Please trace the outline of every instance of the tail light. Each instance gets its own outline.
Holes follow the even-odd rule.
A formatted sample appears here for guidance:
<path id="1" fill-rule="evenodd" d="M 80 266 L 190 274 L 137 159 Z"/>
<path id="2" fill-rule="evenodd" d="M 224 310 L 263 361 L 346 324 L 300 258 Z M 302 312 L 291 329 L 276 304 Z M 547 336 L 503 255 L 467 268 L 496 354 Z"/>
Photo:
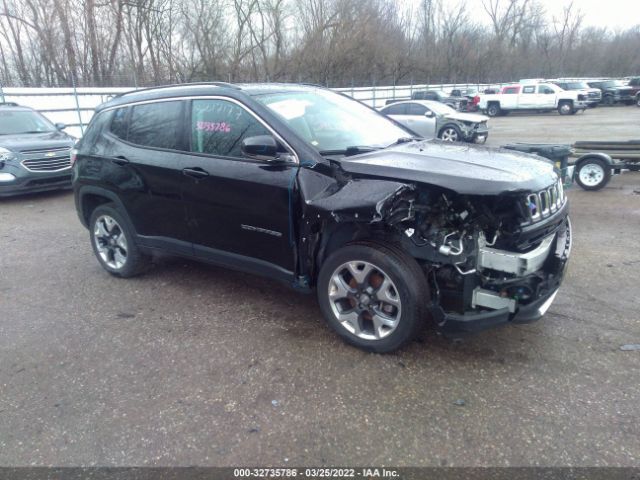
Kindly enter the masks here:
<path id="1" fill-rule="evenodd" d="M 75 164 L 77 156 L 78 150 L 74 148 L 70 150 L 70 161 L 72 167 Z"/>
<path id="2" fill-rule="evenodd" d="M 480 96 L 476 95 L 472 100 L 473 105 L 475 105 L 479 104 L 480 100 Z"/>

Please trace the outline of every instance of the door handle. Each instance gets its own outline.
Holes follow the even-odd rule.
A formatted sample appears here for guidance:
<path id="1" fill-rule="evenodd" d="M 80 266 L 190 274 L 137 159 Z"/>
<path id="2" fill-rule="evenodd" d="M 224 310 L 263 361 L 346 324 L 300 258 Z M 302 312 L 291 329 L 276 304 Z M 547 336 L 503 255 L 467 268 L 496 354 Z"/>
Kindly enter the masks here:
<path id="1" fill-rule="evenodd" d="M 121 166 L 127 165 L 129 162 L 129 161 L 126 157 L 122 156 L 119 156 L 111 158 L 111 161 L 115 164 Z"/>
<path id="2" fill-rule="evenodd" d="M 194 167 L 192 168 L 184 168 L 182 171 L 184 175 L 189 176 L 196 179 L 203 178 L 209 176 L 209 173 L 203 169 L 199 167 Z"/>

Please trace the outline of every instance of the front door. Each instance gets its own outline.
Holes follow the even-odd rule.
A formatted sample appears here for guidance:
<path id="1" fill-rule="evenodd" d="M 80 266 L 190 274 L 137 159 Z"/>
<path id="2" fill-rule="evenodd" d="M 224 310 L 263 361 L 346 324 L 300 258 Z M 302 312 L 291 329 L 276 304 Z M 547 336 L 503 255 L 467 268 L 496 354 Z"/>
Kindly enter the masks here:
<path id="1" fill-rule="evenodd" d="M 290 279 L 295 267 L 291 210 L 294 188 L 298 167 L 297 163 L 275 163 L 250 159 L 243 156 L 241 146 L 243 138 L 273 134 L 256 116 L 238 102 L 222 98 L 192 100 L 189 124 L 191 153 L 184 171 L 187 181 L 183 194 L 188 210 L 190 226 L 196 255 L 220 263 Z"/>

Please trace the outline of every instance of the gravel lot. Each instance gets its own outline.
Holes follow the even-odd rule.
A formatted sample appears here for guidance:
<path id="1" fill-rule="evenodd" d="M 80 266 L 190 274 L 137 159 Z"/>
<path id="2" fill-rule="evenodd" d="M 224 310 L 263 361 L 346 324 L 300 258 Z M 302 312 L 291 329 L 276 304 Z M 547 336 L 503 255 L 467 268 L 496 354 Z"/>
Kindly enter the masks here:
<path id="1" fill-rule="evenodd" d="M 640 351 L 621 351 L 622 344 L 640 344 L 639 277 L 640 174 L 616 176 L 605 190 L 594 193 L 570 188 L 575 245 L 566 282 L 546 317 L 537 323 L 486 332 L 456 344 L 429 333 L 399 354 L 384 356 L 363 353 L 340 342 L 322 321 L 314 296 L 300 294 L 264 279 L 176 259 L 164 259 L 146 276 L 124 281 L 108 276 L 94 259 L 86 232 L 77 219 L 71 194 L 63 192 L 0 200 L 0 465 L 391 465 L 395 466 L 570 465 L 640 465 Z M 572 117 L 515 115 L 491 120 L 490 145 L 514 141 L 570 142 L 580 139 L 626 139 L 640 137 L 640 108 L 625 107 L 593 110 Z"/>

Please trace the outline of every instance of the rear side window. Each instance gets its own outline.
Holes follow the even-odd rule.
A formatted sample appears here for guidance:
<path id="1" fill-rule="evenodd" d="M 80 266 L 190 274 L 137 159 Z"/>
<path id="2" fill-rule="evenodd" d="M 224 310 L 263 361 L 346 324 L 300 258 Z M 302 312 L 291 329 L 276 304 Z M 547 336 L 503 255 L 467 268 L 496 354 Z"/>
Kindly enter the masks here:
<path id="1" fill-rule="evenodd" d="M 507 87 L 503 90 L 503 94 L 517 94 L 519 90 L 519 87 Z"/>
<path id="2" fill-rule="evenodd" d="M 167 101 L 133 106 L 129 122 L 127 141 L 139 145 L 157 148 L 178 150 L 180 148 L 181 128 L 183 116 L 183 101 Z"/>
<path id="3" fill-rule="evenodd" d="M 192 104 L 191 135 L 191 148 L 193 152 L 229 157 L 243 157 L 241 146 L 243 139 L 254 136 L 267 135 L 272 135 L 256 118 L 239 105 L 229 101 L 217 99 L 209 100 L 194 100 Z"/>
<path id="4" fill-rule="evenodd" d="M 115 110 L 112 115 L 110 127 L 110 132 L 117 137 L 126 140 L 127 138 L 127 116 L 128 108 L 126 107 L 124 108 L 119 108 Z"/>
<path id="5" fill-rule="evenodd" d="M 531 94 L 535 93 L 535 86 L 528 86 L 523 88 L 523 94 Z"/>
<path id="6" fill-rule="evenodd" d="M 397 104 L 386 107 L 383 112 L 386 115 L 405 115 L 406 113 L 406 104 Z"/>

